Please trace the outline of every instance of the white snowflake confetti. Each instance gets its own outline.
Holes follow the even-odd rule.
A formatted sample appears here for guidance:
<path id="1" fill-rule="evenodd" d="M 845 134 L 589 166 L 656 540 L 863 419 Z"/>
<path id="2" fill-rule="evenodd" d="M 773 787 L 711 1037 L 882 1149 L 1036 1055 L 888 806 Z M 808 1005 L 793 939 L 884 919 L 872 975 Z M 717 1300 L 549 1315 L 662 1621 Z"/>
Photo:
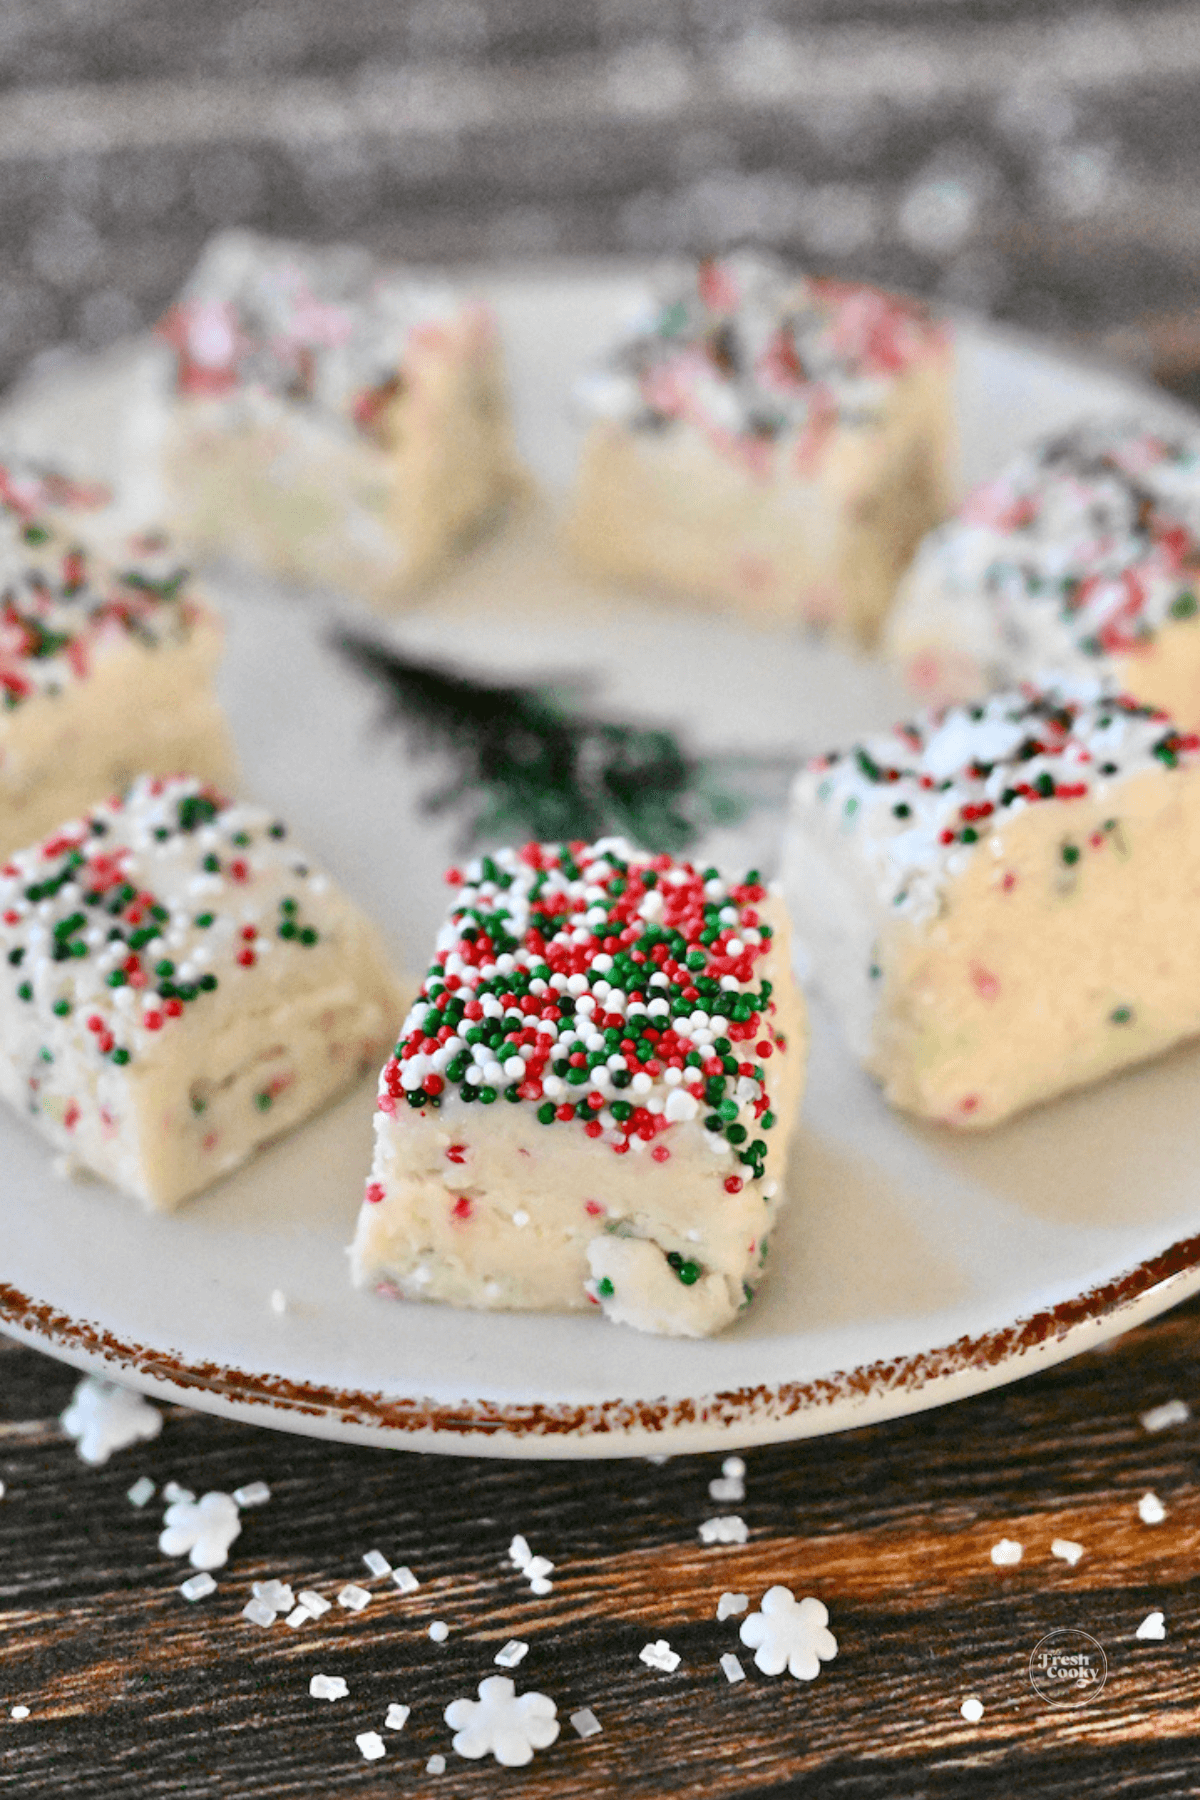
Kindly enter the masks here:
<path id="1" fill-rule="evenodd" d="M 382 1758 L 386 1752 L 386 1747 L 382 1738 L 375 1731 L 367 1731 L 357 1735 L 355 1740 L 364 1759 L 370 1761 Z"/>
<path id="2" fill-rule="evenodd" d="M 1190 1408 L 1187 1403 L 1179 1399 L 1174 1399 L 1151 1409 L 1140 1415 L 1140 1422 L 1147 1432 L 1156 1433 L 1173 1426 L 1185 1423 L 1190 1419 Z"/>
<path id="3" fill-rule="evenodd" d="M 229 1549 L 241 1532 L 238 1508 L 230 1495 L 222 1492 L 208 1492 L 198 1501 L 178 1500 L 169 1505 L 164 1516 L 165 1528 L 159 1538 L 159 1548 L 165 1554 L 172 1556 L 188 1553 L 192 1565 L 199 1569 L 210 1569 L 222 1566 L 227 1562 Z"/>
<path id="4" fill-rule="evenodd" d="M 478 1686 L 479 1700 L 457 1699 L 447 1706 L 443 1717 L 454 1731 L 453 1748 L 459 1756 L 476 1759 L 490 1753 L 504 1766 L 523 1766 L 532 1760 L 535 1750 L 546 1748 L 556 1740 L 560 1731 L 555 1703 L 543 1694 L 530 1691 L 517 1697 L 513 1681 L 503 1675 L 484 1679 Z"/>
<path id="5" fill-rule="evenodd" d="M 1162 1503 L 1153 1491 L 1147 1491 L 1138 1502 L 1138 1514 L 1143 1523 L 1153 1526 L 1162 1523 L 1166 1517 L 1166 1510 Z"/>
<path id="6" fill-rule="evenodd" d="M 354 1612 L 360 1612 L 369 1604 L 372 1596 L 369 1591 L 354 1583 L 348 1583 L 340 1590 L 337 1596 L 338 1603 L 343 1607 Z"/>
<path id="7" fill-rule="evenodd" d="M 512 1540 L 509 1550 L 509 1557 L 514 1567 L 524 1574 L 530 1582 L 531 1590 L 535 1595 L 544 1596 L 552 1592 L 552 1584 L 548 1578 L 556 1565 L 543 1556 L 535 1556 L 524 1536 L 517 1534 Z"/>
<path id="8" fill-rule="evenodd" d="M 1136 1638 L 1140 1640 L 1161 1640 L 1165 1638 L 1165 1617 L 1162 1611 L 1156 1611 L 1150 1613 L 1138 1626 L 1135 1633 Z"/>
<path id="9" fill-rule="evenodd" d="M 962 1701 L 960 1708 L 961 1715 L 968 1723 L 978 1723 L 984 1715 L 984 1707 L 977 1697 L 969 1696 Z"/>
<path id="10" fill-rule="evenodd" d="M 400 1703 L 390 1703 L 384 1722 L 386 1729 L 397 1731 L 403 1729 L 411 1713 L 411 1707 Z"/>
<path id="11" fill-rule="evenodd" d="M 595 1713 L 589 1708 L 582 1708 L 570 1715 L 570 1723 L 580 1738 L 588 1738 L 601 1732 L 603 1728 Z"/>
<path id="12" fill-rule="evenodd" d="M 1073 1567 L 1081 1558 L 1085 1552 L 1083 1546 L 1075 1541 L 1062 1538 L 1057 1538 L 1052 1541 L 1051 1548 L 1051 1554 L 1058 1559 L 1062 1560 Z"/>
<path id="13" fill-rule="evenodd" d="M 318 1674 L 311 1678 L 309 1686 L 310 1697 L 332 1701 L 345 1697 L 349 1694 L 348 1684 L 343 1677 Z"/>
<path id="14" fill-rule="evenodd" d="M 666 1672 L 673 1672 L 678 1666 L 681 1660 L 680 1655 L 672 1650 L 668 1641 L 663 1639 L 647 1644 L 639 1653 L 639 1659 L 648 1666 Z"/>
<path id="15" fill-rule="evenodd" d="M 140 1509 L 144 1508 L 156 1492 L 155 1482 L 144 1476 L 139 1478 L 127 1492 L 127 1498 L 131 1504 Z"/>
<path id="16" fill-rule="evenodd" d="M 528 1643 L 517 1640 L 509 1640 L 496 1655 L 493 1661 L 499 1666 L 505 1668 L 512 1668 L 517 1666 L 528 1652 L 529 1647 Z"/>
<path id="17" fill-rule="evenodd" d="M 179 1591 L 186 1601 L 195 1602 L 206 1597 L 216 1590 L 217 1584 L 210 1573 L 203 1571 L 185 1580 L 180 1586 Z"/>
<path id="18" fill-rule="evenodd" d="M 71 1401 L 59 1418 L 64 1430 L 75 1442 L 80 1459 L 94 1466 L 103 1464 L 117 1451 L 134 1443 L 154 1439 L 161 1433 L 163 1415 L 139 1394 L 118 1384 L 94 1376 L 86 1376 L 76 1386 Z"/>
<path id="19" fill-rule="evenodd" d="M 1019 1564 L 1023 1556 L 1023 1546 L 1015 1540 L 1002 1539 L 991 1547 L 990 1556 L 992 1563 L 999 1567 L 1010 1567 Z"/>
<path id="20" fill-rule="evenodd" d="M 701 1541 L 706 1544 L 745 1544 L 748 1539 L 748 1529 L 743 1519 L 737 1515 L 727 1515 L 710 1519 L 701 1523 L 699 1530 Z"/>
<path id="21" fill-rule="evenodd" d="M 391 1565 L 379 1550 L 370 1550 L 364 1554 L 362 1559 L 372 1576 L 383 1577 L 391 1572 Z"/>
<path id="22" fill-rule="evenodd" d="M 259 1479 L 234 1490 L 232 1497 L 240 1509 L 245 1509 L 265 1504 L 271 1499 L 271 1490 L 267 1483 Z"/>
<path id="23" fill-rule="evenodd" d="M 827 1628 L 829 1615 L 823 1603 L 810 1596 L 797 1602 L 789 1588 L 777 1585 L 770 1588 L 763 1597 L 760 1610 L 744 1620 L 740 1628 L 740 1640 L 755 1651 L 754 1663 L 764 1674 L 779 1675 L 786 1667 L 796 1679 L 811 1680 L 818 1675 L 821 1661 L 831 1660 L 837 1653 L 837 1640 Z"/>
<path id="24" fill-rule="evenodd" d="M 434 1620 L 428 1628 L 428 1635 L 433 1642 L 442 1643 L 447 1640 L 450 1628 L 446 1622 L 441 1620 Z"/>
<path id="25" fill-rule="evenodd" d="M 728 1682 L 732 1684 L 745 1680 L 745 1672 L 740 1660 L 733 1652 L 722 1654 L 719 1660 L 721 1668 Z"/>
<path id="26" fill-rule="evenodd" d="M 730 1617 L 746 1612 L 749 1602 L 747 1594 L 726 1591 L 721 1594 L 718 1601 L 716 1615 L 718 1621 L 722 1621 Z"/>

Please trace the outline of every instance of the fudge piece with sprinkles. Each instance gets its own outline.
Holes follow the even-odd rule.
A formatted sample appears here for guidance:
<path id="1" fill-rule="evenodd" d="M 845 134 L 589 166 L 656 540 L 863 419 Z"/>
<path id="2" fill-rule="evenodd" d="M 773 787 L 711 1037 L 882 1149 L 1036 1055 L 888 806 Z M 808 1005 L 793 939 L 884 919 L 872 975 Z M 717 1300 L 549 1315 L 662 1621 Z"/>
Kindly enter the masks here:
<path id="1" fill-rule="evenodd" d="M 375 262 L 365 250 L 342 245 L 315 249 L 233 230 L 215 237 L 159 331 L 174 348 L 173 403 L 163 461 L 178 528 L 189 542 L 275 575 L 323 584 L 386 605 L 423 582 L 502 511 L 525 486 L 511 440 L 497 332 L 489 309 L 449 288 Z"/>
<path id="2" fill-rule="evenodd" d="M 578 388 L 579 400 L 592 415 L 569 530 L 574 549 L 585 564 L 599 573 L 728 605 L 766 622 L 827 627 L 856 642 L 871 643 L 916 545 L 952 505 L 951 355 L 947 330 L 911 303 L 871 288 L 800 276 L 759 257 L 744 253 L 699 264 Z"/>
<path id="3" fill-rule="evenodd" d="M 95 800 L 121 788 L 138 772 L 171 773 L 183 768 L 223 785 L 231 779 L 235 764 L 229 734 L 211 683 L 221 648 L 221 628 L 165 539 L 147 536 L 125 538 L 113 525 L 108 493 L 17 461 L 0 462 L 0 856 L 31 842 Z"/>
<path id="4" fill-rule="evenodd" d="M 753 871 L 741 882 L 608 840 L 502 851 L 448 877 L 457 890 L 431 968 L 380 1080 L 374 1161 L 352 1251 L 354 1280 L 390 1294 L 484 1308 L 566 1310 L 597 1304 L 610 1318 L 660 1333 L 700 1336 L 722 1329 L 753 1294 L 779 1206 L 787 1142 L 803 1085 L 807 1020 L 790 972 L 786 914 Z"/>
<path id="5" fill-rule="evenodd" d="M 949 709 L 819 760 L 797 778 L 785 851 L 785 887 L 799 939 L 852 1047 L 895 1106 L 954 1126 L 979 1127 L 1161 1051 L 1200 1029 L 1200 943 L 1190 918 L 1200 886 L 1200 736 L 1183 732 L 1163 714 L 1092 681 L 999 694 L 980 704 Z"/>
<path id="6" fill-rule="evenodd" d="M 1200 728 L 1200 434 L 1156 431 L 1127 420 L 1095 420 L 1046 439 L 1018 456 L 998 476 L 974 489 L 955 518 L 930 535 L 902 583 L 885 632 L 884 651 L 900 665 L 909 688 L 927 704 L 943 704 L 1056 673 L 1111 678 L 1122 690 L 1166 711 L 1186 730 Z"/>
<path id="7" fill-rule="evenodd" d="M 256 805 L 230 804 L 193 778 L 142 778 L 121 798 L 99 805 L 40 844 L 14 854 L 0 873 L 0 1092 L 57 1148 L 152 1207 L 168 1209 L 240 1163 L 258 1146 L 309 1115 L 381 1057 L 400 1013 L 397 989 L 374 930 L 354 905 L 293 845 L 284 825 Z"/>

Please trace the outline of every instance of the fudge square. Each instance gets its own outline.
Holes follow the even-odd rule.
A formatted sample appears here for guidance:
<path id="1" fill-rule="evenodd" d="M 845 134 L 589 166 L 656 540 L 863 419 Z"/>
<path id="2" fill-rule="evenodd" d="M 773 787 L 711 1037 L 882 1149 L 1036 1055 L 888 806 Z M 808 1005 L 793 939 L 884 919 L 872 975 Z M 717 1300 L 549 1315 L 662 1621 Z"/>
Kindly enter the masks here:
<path id="1" fill-rule="evenodd" d="M 0 857 L 34 840 L 143 771 L 164 774 L 186 769 L 221 785 L 231 781 L 236 766 L 229 734 L 212 686 L 222 643 L 221 627 L 166 541 L 156 536 L 125 537 L 114 524 L 107 490 L 74 484 L 60 475 L 10 460 L 0 465 Z"/>
<path id="2" fill-rule="evenodd" d="M 784 882 L 798 937 L 854 1051 L 897 1107 L 953 1126 L 979 1127 L 1155 1054 L 1200 1029 L 1200 936 L 1191 923 L 1200 887 L 1200 737 L 1180 731 L 1165 715 L 1093 682 L 1011 692 L 933 714 L 818 761 L 796 779 L 784 858 Z"/>
<path id="3" fill-rule="evenodd" d="M 781 1174 L 804 1079 L 807 1020 L 790 972 L 786 914 L 752 871 L 742 883 L 608 840 L 502 851 L 448 877 L 458 889 L 432 965 L 380 1080 L 374 1161 L 351 1254 L 355 1281 L 395 1295 L 483 1308 L 568 1310 L 596 1304 L 612 1319 L 661 1333 L 702 1336 L 724 1327 L 753 1294 L 782 1197 Z"/>
<path id="4" fill-rule="evenodd" d="M 1016 457 L 998 476 L 974 489 L 956 516 L 928 537 L 903 581 L 885 629 L 884 652 L 900 665 L 908 687 L 927 704 L 944 704 L 1059 670 L 1073 676 L 1108 676 L 1124 691 L 1165 710 L 1186 730 L 1200 728 L 1200 435 L 1153 431 L 1136 420 L 1090 420 L 1040 442 Z"/>
<path id="5" fill-rule="evenodd" d="M 585 445 L 568 535 L 580 560 L 595 572 L 726 604 L 766 622 L 827 627 L 852 642 L 872 643 L 902 573 L 921 539 L 952 506 L 952 359 L 947 331 L 913 304 L 873 289 L 791 274 L 763 259 L 744 254 L 705 262 L 578 387 L 579 399 L 595 418 Z"/>
<path id="6" fill-rule="evenodd" d="M 338 888 L 294 847 L 283 824 L 255 805 L 229 804 L 193 778 L 147 778 L 8 861 L 0 876 L 0 1091 L 57 1149 L 152 1207 L 168 1210 L 243 1161 L 258 1146 L 307 1117 L 381 1057 L 403 1009 L 374 928 Z"/>
<path id="7" fill-rule="evenodd" d="M 387 605 L 421 582 L 497 517 L 525 484 L 512 445 L 497 334 L 489 310 L 442 285 L 424 284 L 352 247 L 308 248 L 235 231 L 214 238 L 159 332 L 175 349 L 171 420 L 164 449 L 164 467 L 176 524 L 189 543 L 276 575 L 319 583 Z"/>

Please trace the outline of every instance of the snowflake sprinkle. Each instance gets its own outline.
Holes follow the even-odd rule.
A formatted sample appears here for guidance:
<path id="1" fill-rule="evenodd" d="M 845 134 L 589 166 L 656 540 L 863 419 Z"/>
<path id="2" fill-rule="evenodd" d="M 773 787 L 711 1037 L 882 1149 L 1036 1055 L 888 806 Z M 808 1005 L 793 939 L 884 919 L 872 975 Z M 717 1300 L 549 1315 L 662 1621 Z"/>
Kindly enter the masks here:
<path id="1" fill-rule="evenodd" d="M 531 1761 L 535 1750 L 548 1747 L 557 1739 L 560 1730 L 554 1702 L 541 1693 L 529 1692 L 517 1697 L 513 1680 L 503 1676 L 492 1676 L 479 1683 L 479 1700 L 456 1699 L 445 1709 L 444 1718 L 454 1731 L 453 1748 L 461 1757 L 478 1758 L 490 1753 L 504 1766 L 521 1766 Z"/>
<path id="2" fill-rule="evenodd" d="M 811 1680 L 818 1675 L 821 1662 L 830 1660 L 837 1655 L 837 1640 L 827 1628 L 829 1615 L 823 1603 L 811 1596 L 796 1602 L 791 1589 L 776 1584 L 763 1597 L 760 1610 L 744 1620 L 740 1628 L 741 1641 L 755 1651 L 754 1663 L 764 1674 L 779 1675 L 786 1667 L 796 1679 Z"/>
<path id="3" fill-rule="evenodd" d="M 134 1391 L 98 1377 L 86 1376 L 76 1386 L 70 1403 L 59 1419 L 66 1433 L 75 1440 L 79 1457 L 91 1465 L 102 1465 L 116 1451 L 136 1442 L 156 1438 L 162 1429 L 162 1414 Z"/>
<path id="4" fill-rule="evenodd" d="M 167 1508 L 164 1517 L 165 1528 L 159 1537 L 159 1548 L 165 1555 L 174 1556 L 187 1553 L 193 1566 L 199 1569 L 212 1569 L 226 1564 L 230 1547 L 240 1533 L 241 1527 L 237 1506 L 230 1495 L 220 1492 L 208 1492 L 198 1501 L 176 1501 Z"/>

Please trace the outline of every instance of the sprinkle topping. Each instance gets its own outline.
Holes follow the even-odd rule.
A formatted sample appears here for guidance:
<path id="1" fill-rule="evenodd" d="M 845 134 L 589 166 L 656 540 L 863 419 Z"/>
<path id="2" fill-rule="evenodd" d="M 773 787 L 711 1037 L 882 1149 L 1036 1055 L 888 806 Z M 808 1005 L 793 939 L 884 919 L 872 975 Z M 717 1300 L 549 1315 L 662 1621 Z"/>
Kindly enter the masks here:
<path id="1" fill-rule="evenodd" d="M 451 1095 L 466 1103 L 508 1102 L 533 1108 L 542 1125 L 569 1124 L 623 1154 L 635 1139 L 668 1153 L 670 1126 L 698 1119 L 716 1151 L 732 1151 L 752 1175 L 761 1175 L 767 1144 L 759 1132 L 773 1126 L 766 1067 L 776 1047 L 770 984 L 759 973 L 773 934 L 757 910 L 766 895 L 756 872 L 729 886 L 714 869 L 638 854 L 617 838 L 593 844 L 537 845 L 498 852 L 450 875 L 459 889 L 431 967 L 380 1080 L 380 1110 L 440 1108 Z M 686 1283 L 699 1272 L 681 1259 L 677 1275 Z M 462 1147 L 452 1145 L 446 1155 L 461 1161 Z"/>

